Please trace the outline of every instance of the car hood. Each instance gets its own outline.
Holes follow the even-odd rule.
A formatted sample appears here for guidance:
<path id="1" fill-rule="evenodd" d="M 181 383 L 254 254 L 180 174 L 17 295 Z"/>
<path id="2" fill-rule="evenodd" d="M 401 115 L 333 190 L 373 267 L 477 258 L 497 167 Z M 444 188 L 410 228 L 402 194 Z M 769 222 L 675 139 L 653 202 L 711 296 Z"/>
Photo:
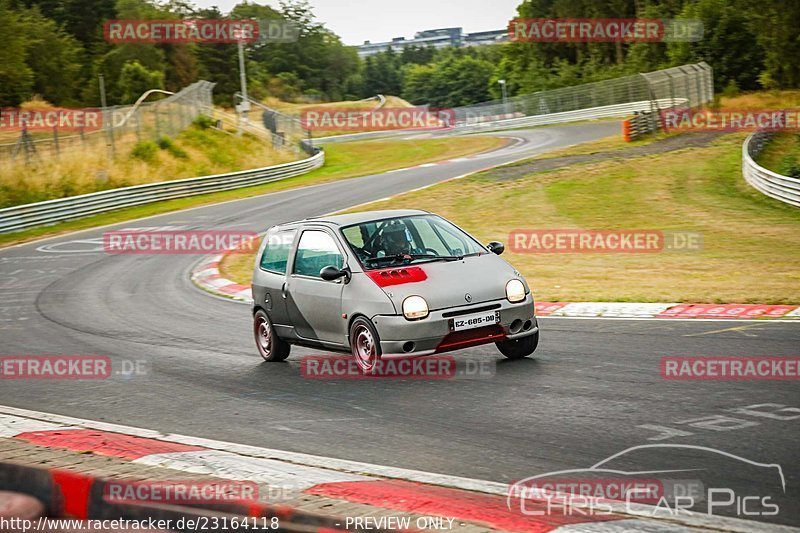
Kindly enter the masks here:
<path id="1" fill-rule="evenodd" d="M 427 302 L 430 310 L 471 305 L 483 302 L 505 298 L 505 287 L 508 281 L 513 278 L 524 279 L 512 266 L 494 254 L 482 254 L 477 256 L 469 256 L 457 261 L 441 261 L 421 263 L 381 270 L 392 276 L 383 275 L 389 280 L 386 284 L 377 282 L 392 301 L 398 313 L 402 313 L 402 301 L 410 295 L 421 295 Z M 405 276 L 397 276 L 397 271 L 406 270 Z M 370 271 L 374 277 L 376 271 Z M 467 298 L 469 293 L 471 301 Z"/>

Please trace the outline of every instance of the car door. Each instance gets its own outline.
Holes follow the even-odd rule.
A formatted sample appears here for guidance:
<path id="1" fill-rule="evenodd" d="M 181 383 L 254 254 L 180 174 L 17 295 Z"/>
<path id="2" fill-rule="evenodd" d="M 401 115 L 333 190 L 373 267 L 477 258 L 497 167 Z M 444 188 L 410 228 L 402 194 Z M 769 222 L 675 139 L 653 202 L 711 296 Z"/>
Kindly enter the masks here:
<path id="1" fill-rule="evenodd" d="M 296 237 L 297 229 L 270 231 L 265 237 L 263 247 L 254 276 L 253 293 L 254 299 L 258 305 L 263 305 L 269 315 L 274 327 L 280 330 L 289 326 L 291 322 L 289 317 L 284 295 L 286 289 L 288 260 Z M 286 334 L 283 330 L 278 332 Z"/>
<path id="2" fill-rule="evenodd" d="M 297 244 L 291 273 L 287 282 L 286 301 L 289 317 L 297 335 L 303 338 L 344 345 L 346 321 L 341 317 L 342 305 L 341 301 L 344 282 L 343 278 L 333 281 L 325 281 L 320 276 L 320 270 L 326 266 L 343 267 L 345 255 L 333 234 L 323 228 L 307 228 L 302 231 Z"/>

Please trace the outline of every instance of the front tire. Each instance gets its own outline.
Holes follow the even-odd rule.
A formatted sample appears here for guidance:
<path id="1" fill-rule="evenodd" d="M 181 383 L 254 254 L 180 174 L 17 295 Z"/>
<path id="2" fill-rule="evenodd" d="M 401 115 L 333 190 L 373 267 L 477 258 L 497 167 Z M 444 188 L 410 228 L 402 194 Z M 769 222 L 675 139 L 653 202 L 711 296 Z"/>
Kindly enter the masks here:
<path id="1" fill-rule="evenodd" d="M 363 374 L 368 375 L 374 374 L 376 370 L 381 357 L 381 350 L 379 337 L 372 323 L 364 317 L 358 317 L 352 321 L 350 328 L 350 343 L 352 355 L 359 369 Z"/>
<path id="2" fill-rule="evenodd" d="M 277 336 L 268 315 L 262 310 L 258 310 L 254 316 L 254 334 L 256 345 L 260 355 L 265 361 L 272 362 L 283 361 L 290 355 L 290 345 L 285 341 Z"/>
<path id="3" fill-rule="evenodd" d="M 502 341 L 496 343 L 498 350 L 506 357 L 510 359 L 518 359 L 532 355 L 538 346 L 539 338 L 539 331 L 537 330 L 534 334 L 518 339 Z"/>

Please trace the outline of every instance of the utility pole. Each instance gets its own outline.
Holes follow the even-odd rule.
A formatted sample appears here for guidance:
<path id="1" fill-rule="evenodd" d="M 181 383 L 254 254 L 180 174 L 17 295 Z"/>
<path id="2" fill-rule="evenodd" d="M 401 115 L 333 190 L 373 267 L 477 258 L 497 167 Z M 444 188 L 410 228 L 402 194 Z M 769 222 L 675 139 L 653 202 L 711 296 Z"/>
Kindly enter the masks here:
<path id="1" fill-rule="evenodd" d="M 109 129 L 109 120 L 107 110 L 107 105 L 104 81 L 104 76 L 101 72 L 99 75 L 99 84 L 103 123 L 103 128 L 106 134 L 106 142 L 109 160 L 109 162 L 113 161 L 114 153 L 113 143 L 111 142 L 109 134 L 113 134 Z"/>
<path id="2" fill-rule="evenodd" d="M 247 84 L 245 67 L 244 44 L 243 45 L 244 40 L 240 38 L 238 41 L 239 67 L 240 73 L 241 94 L 242 100 L 236 107 L 238 114 L 243 125 L 248 125 L 248 112 L 250 109 L 250 104 L 247 92 Z M 242 129 L 240 124 L 239 133 L 241 134 Z"/>

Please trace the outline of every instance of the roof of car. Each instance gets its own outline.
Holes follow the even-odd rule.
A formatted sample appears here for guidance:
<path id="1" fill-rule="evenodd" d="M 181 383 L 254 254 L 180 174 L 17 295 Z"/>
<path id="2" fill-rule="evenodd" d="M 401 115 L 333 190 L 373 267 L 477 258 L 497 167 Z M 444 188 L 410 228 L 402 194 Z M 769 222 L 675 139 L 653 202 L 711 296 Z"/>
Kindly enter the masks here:
<path id="1" fill-rule="evenodd" d="M 429 212 L 415 209 L 407 209 L 403 210 L 391 210 L 369 211 L 336 215 L 326 215 L 283 224 L 279 226 L 284 226 L 316 222 L 338 226 L 347 226 L 366 222 L 416 215 L 430 214 Z"/>

